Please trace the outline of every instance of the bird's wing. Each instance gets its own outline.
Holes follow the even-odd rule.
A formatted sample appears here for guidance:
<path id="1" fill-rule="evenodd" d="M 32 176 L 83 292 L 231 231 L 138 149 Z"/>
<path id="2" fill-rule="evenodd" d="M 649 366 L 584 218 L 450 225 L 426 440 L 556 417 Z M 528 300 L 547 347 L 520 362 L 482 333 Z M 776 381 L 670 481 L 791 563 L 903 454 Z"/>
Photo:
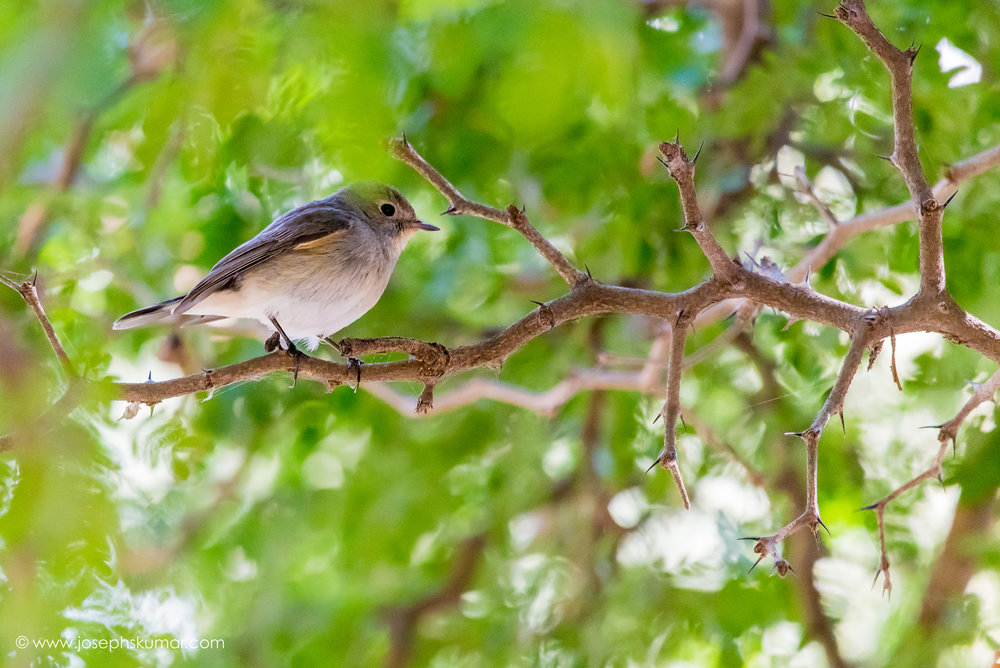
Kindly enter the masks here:
<path id="1" fill-rule="evenodd" d="M 351 223 L 341 210 L 325 202 L 313 202 L 295 209 L 278 218 L 253 238 L 239 246 L 219 261 L 212 269 L 180 302 L 172 312 L 176 314 L 182 314 L 212 293 L 229 286 L 249 269 L 264 261 L 297 248 L 306 248 L 320 240 L 347 230 Z"/>

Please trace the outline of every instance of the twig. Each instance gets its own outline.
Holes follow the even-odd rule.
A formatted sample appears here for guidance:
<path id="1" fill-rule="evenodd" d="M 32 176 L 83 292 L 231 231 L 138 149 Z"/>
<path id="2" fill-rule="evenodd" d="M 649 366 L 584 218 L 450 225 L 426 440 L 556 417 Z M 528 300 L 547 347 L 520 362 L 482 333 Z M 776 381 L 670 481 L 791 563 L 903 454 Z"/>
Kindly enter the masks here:
<path id="1" fill-rule="evenodd" d="M 463 195 L 416 151 L 404 137 L 390 141 L 390 148 L 394 156 L 415 170 L 448 199 L 450 207 L 443 213 L 449 215 L 471 215 L 504 225 L 520 232 L 553 267 L 571 288 L 589 279 L 588 275 L 575 267 L 530 224 L 523 210 L 511 205 L 504 211 L 470 201 Z"/>
<path id="2" fill-rule="evenodd" d="M 822 520 L 818 505 L 818 441 L 825 427 L 834 414 L 840 413 L 843 420 L 843 402 L 871 338 L 871 325 L 862 321 L 852 338 L 851 345 L 834 386 L 809 428 L 801 432 L 793 432 L 786 434 L 802 438 L 806 446 L 806 493 L 804 512 L 772 535 L 747 538 L 756 541 L 754 552 L 760 556 L 757 563 L 766 556 L 771 556 L 775 562 L 774 567 L 783 577 L 792 567 L 781 555 L 780 544 L 790 536 L 804 528 L 808 528 L 815 534 L 821 526 L 829 532 Z"/>
<path id="3" fill-rule="evenodd" d="M 549 390 L 538 392 L 492 379 L 476 378 L 466 381 L 459 387 L 435 396 L 433 407 L 414 417 L 421 417 L 449 412 L 481 400 L 488 400 L 519 407 L 547 417 L 553 417 L 562 406 L 581 392 L 599 390 L 650 391 L 643 383 L 642 373 L 638 371 L 617 371 L 598 369 L 590 369 L 572 372 Z M 413 414 L 420 400 L 416 397 L 403 395 L 385 383 L 369 383 L 362 385 L 361 389 L 375 396 L 399 412 L 409 415 Z"/>
<path id="4" fill-rule="evenodd" d="M 982 403 L 991 399 L 1000 388 L 1000 370 L 997 370 L 986 382 L 975 387 L 972 397 L 965 403 L 956 416 L 939 427 L 939 447 L 933 462 L 928 468 L 897 488 L 880 500 L 861 509 L 864 510 L 873 510 L 876 514 L 880 538 L 881 555 L 879 568 L 876 574 L 876 580 L 881 573 L 884 577 L 883 592 L 891 594 L 892 587 L 889 570 L 889 561 L 885 541 L 884 512 L 887 505 L 905 492 L 913 488 L 922 482 L 931 478 L 940 479 L 942 475 L 942 465 L 950 443 L 954 446 L 959 428 L 971 412 Z"/>
<path id="5" fill-rule="evenodd" d="M 911 202 L 907 202 L 872 212 L 861 214 L 830 229 L 816 246 L 808 250 L 799 262 L 785 272 L 786 278 L 793 283 L 801 283 L 811 270 L 817 270 L 822 267 L 854 237 L 867 232 L 902 223 L 914 219 L 915 210 Z M 982 174 L 1000 165 L 1000 145 L 996 145 L 955 164 L 946 172 L 946 176 L 933 187 L 934 199 L 941 202 L 948 201 L 956 193 L 958 184 Z M 695 326 L 705 325 L 727 316 L 739 307 L 740 303 L 727 300 L 702 311 Z"/>
<path id="6" fill-rule="evenodd" d="M 872 53 L 880 59 L 890 75 L 892 90 L 894 145 L 891 161 L 902 174 L 919 218 L 919 261 L 922 292 L 935 295 L 945 291 L 945 271 L 943 254 L 942 223 L 944 207 L 934 197 L 919 160 L 913 117 L 912 88 L 913 63 L 920 49 L 912 46 L 904 50 L 897 49 L 873 23 L 867 13 L 863 0 L 843 0 L 836 10 L 836 17 L 858 35 Z"/>
<path id="7" fill-rule="evenodd" d="M 507 210 L 510 227 L 521 233 L 550 264 L 560 275 L 570 288 L 590 279 L 589 275 L 579 270 L 574 266 L 549 242 L 530 224 L 523 209 L 518 209 L 515 205 L 510 205 Z"/>
<path id="8" fill-rule="evenodd" d="M 77 375 L 67 354 L 48 318 L 39 297 L 37 290 L 37 273 L 31 280 L 17 283 L 0 275 L 0 281 L 17 291 L 34 312 L 55 354 L 69 378 L 75 379 Z"/>
<path id="9" fill-rule="evenodd" d="M 828 224 L 831 228 L 839 225 L 840 223 L 828 205 L 820 199 L 816 192 L 812 183 L 807 176 L 804 169 L 799 165 L 794 168 L 794 175 L 798 183 L 800 191 Z"/>
<path id="10" fill-rule="evenodd" d="M 692 318 L 682 313 L 678 318 L 672 330 L 668 360 L 666 398 L 665 402 L 658 415 L 663 416 L 664 428 L 664 446 L 654 462 L 670 473 L 679 492 L 685 509 L 690 509 L 690 503 L 680 470 L 676 448 L 676 422 L 680 414 L 679 397 L 687 326 Z"/>
<path id="11" fill-rule="evenodd" d="M 717 275 L 725 281 L 731 283 L 737 280 L 739 266 L 730 259 L 712 234 L 700 210 L 694 185 L 694 173 L 698 154 L 691 160 L 677 140 L 670 142 L 662 142 L 659 146 L 659 150 L 663 157 L 663 163 L 678 187 L 685 220 L 684 229 L 692 234 Z"/>
<path id="12" fill-rule="evenodd" d="M 416 151 L 405 137 L 389 141 L 389 147 L 394 157 L 415 170 L 447 199 L 450 205 L 443 215 L 471 215 L 498 223 L 505 226 L 510 226 L 508 216 L 501 210 L 471 201 L 446 179 Z"/>

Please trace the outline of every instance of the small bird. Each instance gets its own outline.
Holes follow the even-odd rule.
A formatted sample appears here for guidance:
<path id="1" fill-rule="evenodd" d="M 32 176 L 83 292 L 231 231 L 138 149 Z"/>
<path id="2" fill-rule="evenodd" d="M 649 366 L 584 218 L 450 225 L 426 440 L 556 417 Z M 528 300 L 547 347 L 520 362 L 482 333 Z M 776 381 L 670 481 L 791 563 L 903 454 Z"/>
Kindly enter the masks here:
<path id="1" fill-rule="evenodd" d="M 349 325 L 372 308 L 383 293 L 401 253 L 415 231 L 440 229 L 418 219 L 410 203 L 394 188 L 380 184 L 363 184 L 341 188 L 325 199 L 305 204 L 276 218 L 265 229 L 221 259 L 189 293 L 123 315 L 112 325 L 115 330 L 134 328 L 162 320 L 188 326 L 230 318 L 255 318 L 274 332 L 264 345 L 269 353 L 280 346 L 299 359 L 294 341 L 303 341 L 311 352 L 324 340 L 336 346 L 329 336 Z"/>

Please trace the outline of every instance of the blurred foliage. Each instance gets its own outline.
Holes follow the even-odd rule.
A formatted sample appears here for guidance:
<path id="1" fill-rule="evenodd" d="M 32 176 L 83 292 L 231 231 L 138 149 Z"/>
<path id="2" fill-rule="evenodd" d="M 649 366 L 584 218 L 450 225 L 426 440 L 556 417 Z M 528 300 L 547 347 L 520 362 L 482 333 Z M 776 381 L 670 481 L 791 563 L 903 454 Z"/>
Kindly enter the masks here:
<path id="1" fill-rule="evenodd" d="M 649 424 L 661 400 L 625 392 L 576 397 L 551 418 L 487 401 L 420 421 L 400 414 L 370 395 L 277 378 L 168 402 L 125 422 L 105 382 L 95 382 L 69 417 L 45 413 L 66 385 L 33 316 L 13 291 L 0 291 L 0 433 L 11 434 L 13 447 L 0 461 L 0 656 L 16 665 L 103 666 L 380 665 L 391 655 L 392 620 L 448 583 L 462 545 L 482 534 L 484 547 L 459 598 L 421 617 L 407 646 L 414 664 L 439 666 L 822 665 L 827 658 L 799 593 L 806 583 L 769 576 L 738 537 L 770 532 L 799 513 L 803 453 L 784 433 L 808 425 L 833 381 L 848 342 L 839 333 L 765 312 L 753 328 L 754 357 L 733 345 L 685 373 L 681 405 L 765 478 L 765 489 L 692 428 L 682 430 L 681 459 L 695 508 L 683 513 L 667 475 L 641 472 L 661 446 L 662 430 Z M 524 204 L 538 229 L 598 279 L 674 291 L 702 281 L 709 267 L 689 236 L 673 233 L 681 218 L 676 190 L 654 158 L 656 143 L 677 133 L 690 149 L 704 141 L 697 185 L 721 244 L 789 266 L 825 232 L 817 214 L 782 184 L 798 163 L 843 218 L 906 200 L 904 183 L 885 160 L 892 141 L 887 75 L 849 30 L 816 14 L 834 5 L 772 0 L 768 22 L 772 39 L 730 88 L 712 89 L 725 50 L 717 16 L 702 9 L 671 9 L 649 17 L 638 0 L 409 0 L 364 2 L 300 0 L 43 0 L 0 4 L 0 261 L 7 276 L 24 277 L 37 268 L 49 314 L 76 365 L 90 380 L 166 378 L 260 355 L 260 332 L 181 331 L 181 357 L 163 327 L 110 333 L 120 313 L 182 292 L 221 256 L 286 209 L 355 181 L 386 181 L 402 189 L 425 218 L 446 208 L 442 197 L 383 150 L 386 139 L 403 134 L 467 196 L 496 205 Z M 992 522 L 969 555 L 973 575 L 963 596 L 948 602 L 940 634 L 915 624 L 957 502 L 981 504 L 997 495 L 995 414 L 976 411 L 946 465 L 947 491 L 928 484 L 901 497 L 886 514 L 895 590 L 890 601 L 869 590 L 879 555 L 874 518 L 855 511 L 927 467 L 936 447 L 936 432 L 917 428 L 949 419 L 994 365 L 932 336 L 899 336 L 896 357 L 906 392 L 893 389 L 885 352 L 871 373 L 859 375 L 848 401 L 846 435 L 831 427 L 821 447 L 820 504 L 833 536 L 788 547 L 793 567 L 807 550 L 823 549 L 814 577 L 843 658 L 866 665 L 986 665 L 1000 642 L 1000 561 Z M 565 289 L 557 277 L 513 231 L 472 219 L 448 218 L 441 234 L 414 239 L 379 305 L 343 334 L 416 336 L 454 346 L 477 341 Z M 922 43 L 913 91 L 922 158 L 932 179 L 953 162 L 1000 142 L 1000 14 L 995 3 L 918 1 L 874 7 L 874 18 L 895 44 Z M 964 184 L 944 219 L 948 284 L 959 303 L 989 323 L 1000 323 L 995 171 Z M 902 303 L 916 287 L 917 242 L 913 225 L 903 224 L 858 238 L 813 273 L 813 286 L 831 296 L 870 306 Z M 582 321 L 542 336 L 485 376 L 543 391 L 595 358 L 592 324 Z M 601 350 L 644 357 L 656 325 L 633 316 L 603 321 Z M 76 642 L 118 638 L 222 638 L 224 650 L 87 649 Z M 984 67 L 980 82 L 951 89 L 934 49 L 944 37 Z M 72 649 L 17 648 L 21 637 L 71 641 Z M 692 351 L 722 332 L 716 324 L 692 335 Z M 469 376 L 448 378 L 439 392 L 459 387 Z M 582 436 L 588 416 L 596 420 L 596 437 Z"/>

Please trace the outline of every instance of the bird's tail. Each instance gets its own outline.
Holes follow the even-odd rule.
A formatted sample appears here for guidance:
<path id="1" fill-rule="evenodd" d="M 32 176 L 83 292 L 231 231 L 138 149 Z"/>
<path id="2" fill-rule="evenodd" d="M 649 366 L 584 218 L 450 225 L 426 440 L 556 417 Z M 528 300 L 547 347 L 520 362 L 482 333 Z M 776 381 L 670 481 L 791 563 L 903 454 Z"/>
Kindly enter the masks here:
<path id="1" fill-rule="evenodd" d="M 126 314 L 117 319 L 113 325 L 113 330 L 120 330 L 138 327 L 166 319 L 173 315 L 173 307 L 184 298 L 180 296 L 159 303 L 136 310 Z"/>

